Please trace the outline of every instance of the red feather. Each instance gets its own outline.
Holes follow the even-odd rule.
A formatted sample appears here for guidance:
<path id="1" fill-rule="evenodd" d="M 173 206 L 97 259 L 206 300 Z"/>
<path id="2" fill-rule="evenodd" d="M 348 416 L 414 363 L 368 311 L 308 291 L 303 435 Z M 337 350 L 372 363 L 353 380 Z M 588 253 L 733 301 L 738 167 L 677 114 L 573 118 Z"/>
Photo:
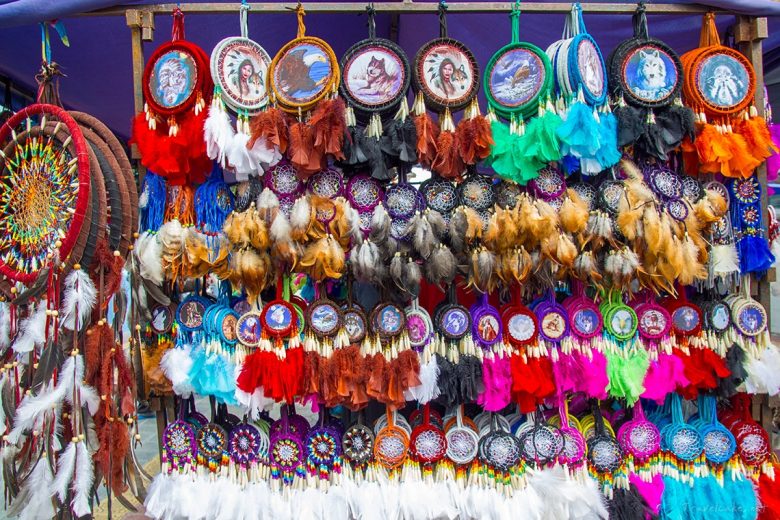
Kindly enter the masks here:
<path id="1" fill-rule="evenodd" d="M 248 143 L 250 147 L 254 145 L 255 141 L 261 137 L 265 139 L 267 144 L 277 147 L 281 153 L 285 153 L 288 147 L 289 137 L 288 119 L 285 113 L 277 108 L 273 107 L 257 114 L 250 122 L 251 137 Z"/>
<path id="2" fill-rule="evenodd" d="M 439 134 L 439 130 L 427 113 L 425 113 L 414 117 L 414 122 L 417 133 L 417 149 L 418 159 L 422 165 L 431 166 L 437 154 L 437 141 Z"/>
<path id="3" fill-rule="evenodd" d="M 312 172 L 309 171 L 310 161 L 309 153 L 314 153 L 313 146 L 313 136 L 308 125 L 300 121 L 295 123 L 290 127 L 289 158 L 294 167 L 298 170 L 299 177 L 304 181 Z"/>
<path id="4" fill-rule="evenodd" d="M 449 179 L 459 180 L 465 168 L 465 166 L 455 142 L 455 133 L 448 131 L 442 131 L 439 135 L 436 144 L 437 152 L 434 160 L 432 164 L 432 169 L 443 177 Z"/>
<path id="5" fill-rule="evenodd" d="M 346 109 L 344 101 L 340 98 L 320 102 L 317 107 L 313 112 L 309 121 L 309 126 L 312 127 L 314 136 L 314 147 L 324 154 L 332 155 L 336 160 L 342 160 L 345 158 L 342 152 L 343 142 L 346 129 L 345 113 Z"/>

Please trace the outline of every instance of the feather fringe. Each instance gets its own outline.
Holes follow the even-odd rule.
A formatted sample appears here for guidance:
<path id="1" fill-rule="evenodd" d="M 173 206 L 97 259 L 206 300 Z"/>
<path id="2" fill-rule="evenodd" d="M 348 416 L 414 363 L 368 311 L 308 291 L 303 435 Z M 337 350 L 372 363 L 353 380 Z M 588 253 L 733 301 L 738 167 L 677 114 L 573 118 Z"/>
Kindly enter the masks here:
<path id="1" fill-rule="evenodd" d="M 94 469 L 91 456 L 88 451 L 85 440 L 81 440 L 76 445 L 77 456 L 75 477 L 73 483 L 73 499 L 71 503 L 74 512 L 77 517 L 82 517 L 91 513 L 91 493 L 94 480 Z M 115 461 L 115 463 L 121 463 L 121 461 Z"/>

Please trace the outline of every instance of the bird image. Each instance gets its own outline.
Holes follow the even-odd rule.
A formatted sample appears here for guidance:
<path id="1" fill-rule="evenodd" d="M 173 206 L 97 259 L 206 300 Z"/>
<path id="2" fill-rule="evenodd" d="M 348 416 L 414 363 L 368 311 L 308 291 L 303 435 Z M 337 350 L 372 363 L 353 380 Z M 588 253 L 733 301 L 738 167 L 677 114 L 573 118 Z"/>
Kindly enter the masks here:
<path id="1" fill-rule="evenodd" d="M 295 50 L 284 57 L 279 64 L 277 76 L 279 79 L 279 85 L 282 91 L 288 94 L 293 95 L 299 92 L 309 92 L 322 85 L 327 81 L 327 75 L 317 80 L 312 77 L 312 67 L 317 63 L 327 63 L 327 59 L 325 55 L 319 52 L 307 54 L 308 49 L 304 48 L 300 48 Z"/>

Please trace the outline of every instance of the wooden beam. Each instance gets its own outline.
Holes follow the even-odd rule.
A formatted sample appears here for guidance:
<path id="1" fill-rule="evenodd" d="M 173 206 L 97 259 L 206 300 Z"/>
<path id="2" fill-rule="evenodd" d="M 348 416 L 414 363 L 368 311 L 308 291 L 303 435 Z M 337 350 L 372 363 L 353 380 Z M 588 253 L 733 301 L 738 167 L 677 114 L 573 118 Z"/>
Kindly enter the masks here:
<path id="1" fill-rule="evenodd" d="M 84 13 L 80 16 L 93 16 L 124 15 L 125 11 L 139 9 L 153 13 L 170 14 L 178 5 L 184 13 L 194 14 L 237 13 L 241 5 L 241 2 L 208 2 L 206 3 L 168 3 L 140 6 L 134 5 L 116 6 Z M 406 0 L 399 2 L 378 2 L 373 4 L 377 12 L 408 14 L 436 13 L 438 9 L 438 2 L 415 2 L 411 0 Z M 509 2 L 453 2 L 448 4 L 448 13 L 475 13 L 508 12 L 513 4 Z M 304 3 L 305 11 L 311 13 L 342 13 L 365 12 L 366 2 L 319 2 L 317 3 Z M 725 12 L 696 4 L 651 4 L 645 6 L 647 14 L 702 14 L 710 11 Z M 617 14 L 632 14 L 636 11 L 637 3 L 608 3 L 582 3 L 582 8 L 584 13 Z M 563 2 L 546 3 L 523 1 L 520 7 L 524 13 L 562 13 L 571 11 L 571 3 Z M 288 13 L 294 10 L 297 4 L 292 2 L 254 2 L 249 4 L 251 8 L 250 13 Z"/>

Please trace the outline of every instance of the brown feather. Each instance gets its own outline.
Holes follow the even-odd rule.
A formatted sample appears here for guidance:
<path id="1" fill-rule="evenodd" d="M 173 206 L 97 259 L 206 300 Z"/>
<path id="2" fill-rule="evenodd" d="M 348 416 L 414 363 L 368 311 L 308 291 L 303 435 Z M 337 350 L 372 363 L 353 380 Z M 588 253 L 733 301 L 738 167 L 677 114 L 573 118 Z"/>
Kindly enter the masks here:
<path id="1" fill-rule="evenodd" d="M 562 228 L 568 233 L 577 234 L 583 231 L 586 227 L 589 213 L 587 204 L 579 195 L 576 191 L 571 188 L 567 190 L 567 195 L 559 212 L 559 217 Z"/>
<path id="2" fill-rule="evenodd" d="M 345 114 L 346 108 L 344 102 L 341 98 L 337 98 L 323 101 L 320 102 L 312 113 L 311 117 L 308 124 L 313 130 L 313 146 L 319 150 L 324 154 L 332 155 L 336 160 L 343 160 L 344 156 L 342 152 L 343 142 L 344 136 L 346 132 L 346 125 Z"/>
<path id="3" fill-rule="evenodd" d="M 285 153 L 288 147 L 289 133 L 287 116 L 278 108 L 273 107 L 261 112 L 254 116 L 250 122 L 251 139 L 248 143 L 248 147 L 252 147 L 257 139 L 264 138 L 266 142 L 278 148 L 281 153 Z"/>

